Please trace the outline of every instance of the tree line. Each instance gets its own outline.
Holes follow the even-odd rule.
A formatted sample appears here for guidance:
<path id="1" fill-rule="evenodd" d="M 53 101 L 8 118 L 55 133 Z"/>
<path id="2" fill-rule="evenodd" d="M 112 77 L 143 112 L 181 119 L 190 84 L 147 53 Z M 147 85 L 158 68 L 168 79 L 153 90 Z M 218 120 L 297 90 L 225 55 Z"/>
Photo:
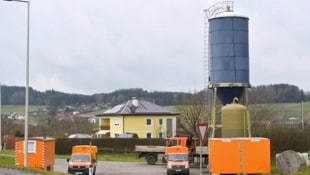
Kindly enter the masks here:
<path id="1" fill-rule="evenodd" d="M 89 104 L 93 103 L 98 104 L 104 104 L 112 106 L 122 103 L 134 97 L 152 102 L 163 106 L 176 105 L 181 105 L 187 100 L 183 100 L 197 95 L 202 101 L 204 98 L 204 90 L 195 93 L 185 92 L 166 92 L 154 91 L 150 92 L 141 88 L 122 89 L 109 93 L 102 93 L 90 95 L 76 94 L 65 93 L 53 90 L 47 90 L 44 92 L 38 91 L 30 87 L 29 90 L 29 105 L 44 105 L 58 107 L 68 105 L 74 105 Z M 249 103 L 292 103 L 304 101 L 310 101 L 310 93 L 306 93 L 301 89 L 294 85 L 284 84 L 277 84 L 273 85 L 264 85 L 253 87 L 249 90 Z M 2 88 L 2 105 L 25 105 L 25 88 L 17 86 L 4 86 Z"/>

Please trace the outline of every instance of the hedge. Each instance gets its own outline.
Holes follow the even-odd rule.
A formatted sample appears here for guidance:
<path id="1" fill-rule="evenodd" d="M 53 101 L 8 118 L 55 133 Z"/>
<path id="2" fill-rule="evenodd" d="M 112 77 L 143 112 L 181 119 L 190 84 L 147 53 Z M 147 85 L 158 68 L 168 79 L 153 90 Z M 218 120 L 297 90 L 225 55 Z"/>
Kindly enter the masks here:
<path id="1" fill-rule="evenodd" d="M 91 144 L 97 146 L 99 150 L 99 153 L 104 152 L 133 152 L 135 148 L 135 145 L 151 145 L 164 146 L 165 144 L 165 139 L 148 139 L 126 138 L 108 138 L 92 139 L 64 138 L 58 138 L 60 139 L 56 139 L 55 152 L 57 154 L 71 154 L 71 150 L 73 146 L 78 145 L 87 145 Z"/>

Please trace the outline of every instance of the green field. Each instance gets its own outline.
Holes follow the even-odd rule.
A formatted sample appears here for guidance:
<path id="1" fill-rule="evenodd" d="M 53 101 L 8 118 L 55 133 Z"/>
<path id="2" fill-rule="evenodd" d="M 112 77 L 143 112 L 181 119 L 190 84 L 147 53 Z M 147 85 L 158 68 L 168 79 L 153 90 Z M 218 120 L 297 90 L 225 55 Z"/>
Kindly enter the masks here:
<path id="1" fill-rule="evenodd" d="M 25 106 L 23 105 L 6 105 L 2 106 L 2 114 L 10 114 L 14 112 L 20 113 L 24 113 L 25 111 Z M 30 105 L 28 109 L 29 112 L 35 112 L 39 110 L 39 109 L 45 107 L 43 106 L 36 106 Z"/>
<path id="2" fill-rule="evenodd" d="M 280 118 L 281 117 L 282 119 L 286 119 L 286 120 L 290 118 L 294 118 L 301 119 L 302 112 L 301 103 L 281 103 L 277 104 L 272 104 L 270 107 L 274 109 Z M 303 108 L 304 118 L 305 120 L 309 120 L 310 118 L 310 102 L 304 102 L 303 104 Z"/>

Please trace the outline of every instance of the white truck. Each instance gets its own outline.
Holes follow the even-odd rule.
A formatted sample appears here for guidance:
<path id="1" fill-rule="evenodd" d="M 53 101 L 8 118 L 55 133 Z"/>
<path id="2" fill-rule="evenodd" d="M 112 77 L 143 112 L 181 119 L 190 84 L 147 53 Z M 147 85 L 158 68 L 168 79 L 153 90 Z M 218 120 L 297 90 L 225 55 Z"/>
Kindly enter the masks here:
<path id="1" fill-rule="evenodd" d="M 148 146 L 136 145 L 135 147 L 135 151 L 138 155 L 138 158 L 145 157 L 146 160 L 149 165 L 153 165 L 157 162 L 159 154 L 160 155 L 164 155 L 166 148 L 166 146 Z"/>

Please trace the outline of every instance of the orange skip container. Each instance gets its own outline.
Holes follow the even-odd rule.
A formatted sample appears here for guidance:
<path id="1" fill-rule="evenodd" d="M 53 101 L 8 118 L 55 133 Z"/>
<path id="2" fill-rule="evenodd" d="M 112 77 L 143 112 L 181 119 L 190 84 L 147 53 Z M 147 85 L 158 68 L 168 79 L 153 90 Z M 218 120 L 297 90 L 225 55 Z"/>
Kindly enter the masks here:
<path id="1" fill-rule="evenodd" d="M 270 173 L 270 140 L 266 138 L 209 138 L 209 168 L 211 173 L 218 174 L 237 174 L 241 173 L 245 174 L 252 173 Z"/>

